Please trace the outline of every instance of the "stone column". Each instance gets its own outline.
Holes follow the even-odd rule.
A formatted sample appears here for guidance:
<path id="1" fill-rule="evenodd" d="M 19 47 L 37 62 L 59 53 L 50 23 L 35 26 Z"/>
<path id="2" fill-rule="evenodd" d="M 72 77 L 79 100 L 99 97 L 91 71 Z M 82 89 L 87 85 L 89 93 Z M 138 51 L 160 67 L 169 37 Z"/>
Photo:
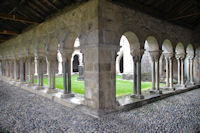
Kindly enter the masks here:
<path id="1" fill-rule="evenodd" d="M 18 79 L 18 66 L 17 59 L 14 59 L 14 78 L 16 82 Z"/>
<path id="2" fill-rule="evenodd" d="M 28 81 L 29 85 L 33 85 L 34 81 L 34 68 L 33 64 L 34 60 L 34 57 L 28 57 L 27 63 L 28 65 L 28 75 L 29 83 Z"/>
<path id="3" fill-rule="evenodd" d="M 37 90 L 44 89 L 43 84 L 43 77 L 44 73 L 43 70 L 44 64 L 43 66 L 45 59 L 45 57 L 40 55 L 37 55 L 36 58 L 37 62 L 36 67 L 37 65 L 37 87 L 36 88 Z M 34 80 L 34 74 L 31 75 L 33 75 L 32 79 Z M 31 60 L 34 61 L 34 60 L 35 59 Z M 35 73 L 33 72 L 32 72 L 30 73 Z M 33 80 L 32 82 L 34 82 Z"/>
<path id="4" fill-rule="evenodd" d="M 173 57 L 171 57 L 169 58 L 170 70 L 170 88 L 173 89 L 174 89 L 173 86 Z"/>
<path id="5" fill-rule="evenodd" d="M 157 60 L 155 61 L 156 71 L 156 90 L 159 91 L 160 89 L 159 85 L 160 83 L 160 79 L 159 66 L 159 60 Z"/>
<path id="6" fill-rule="evenodd" d="M 181 85 L 184 86 L 185 86 L 184 81 L 184 58 L 181 58 Z"/>
<path id="7" fill-rule="evenodd" d="M 135 57 L 133 57 L 133 94 L 136 95 L 137 95 L 137 58 Z"/>
<path id="8" fill-rule="evenodd" d="M 166 87 L 169 87 L 169 61 L 167 57 L 165 57 L 166 63 Z"/>
<path id="9" fill-rule="evenodd" d="M 25 76 L 25 58 L 21 58 L 20 61 L 20 82 L 25 82 L 26 81 Z"/>
<path id="10" fill-rule="evenodd" d="M 187 83 L 190 83 L 190 60 L 188 56 L 187 67 Z"/>
<path id="11" fill-rule="evenodd" d="M 155 90 L 155 62 L 153 58 L 152 63 L 152 90 Z"/>
<path id="12" fill-rule="evenodd" d="M 181 62 L 180 58 L 177 58 L 178 68 L 178 85 L 181 85 Z"/>
<path id="13" fill-rule="evenodd" d="M 144 50 L 140 50 L 139 54 L 138 54 L 137 69 L 137 96 L 139 99 L 143 99 L 145 97 L 142 95 L 141 86 L 141 64 L 142 56 L 144 52 Z"/>
<path id="14" fill-rule="evenodd" d="M 71 93 L 71 58 L 73 50 L 70 49 L 66 50 L 67 49 L 63 50 L 64 49 L 60 50 L 61 52 L 62 57 L 63 61 L 63 77 L 64 93 L 60 96 L 63 98 L 67 98 L 72 97 L 75 95 Z"/>
<path id="15" fill-rule="evenodd" d="M 6 77 L 10 76 L 9 75 L 9 69 L 8 64 L 8 60 L 4 61 L 6 62 L 6 68 L 5 66 L 6 73 Z"/>
<path id="16" fill-rule="evenodd" d="M 160 79 L 159 64 L 159 60 L 161 52 L 160 50 L 156 51 L 149 51 L 153 64 L 152 62 L 152 90 L 149 92 L 154 93 L 156 93 L 161 94 L 162 92 L 160 89 L 159 85 L 160 83 Z M 156 81 L 156 90 L 155 87 L 155 79 Z"/>
<path id="17" fill-rule="evenodd" d="M 56 93 L 57 91 L 55 89 L 55 76 L 56 66 L 56 62 L 57 58 L 56 55 L 47 55 L 48 67 L 48 89 L 47 93 Z"/>
<path id="18" fill-rule="evenodd" d="M 191 57 L 190 60 L 190 82 L 193 86 L 194 85 L 193 74 L 193 59 L 195 58 Z"/>

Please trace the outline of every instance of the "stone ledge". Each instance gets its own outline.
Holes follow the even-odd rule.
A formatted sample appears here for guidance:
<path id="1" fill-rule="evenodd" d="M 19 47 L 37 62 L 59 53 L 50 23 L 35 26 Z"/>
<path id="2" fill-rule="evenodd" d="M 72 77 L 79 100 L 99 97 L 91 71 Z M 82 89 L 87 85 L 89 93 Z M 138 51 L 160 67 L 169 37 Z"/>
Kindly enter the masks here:
<path id="1" fill-rule="evenodd" d="M 173 91 L 166 92 L 162 94 L 157 94 L 147 97 L 144 98 L 146 99 L 138 100 L 135 102 L 124 105 L 121 105 L 120 111 L 126 111 L 136 108 L 140 107 L 144 105 L 152 103 L 156 101 L 161 100 L 168 97 L 176 95 L 182 93 L 190 91 L 196 89 L 200 88 L 200 85 L 193 85 L 195 86 L 191 86 L 183 89 L 181 88 L 177 88 L 175 89 L 177 90 Z"/>

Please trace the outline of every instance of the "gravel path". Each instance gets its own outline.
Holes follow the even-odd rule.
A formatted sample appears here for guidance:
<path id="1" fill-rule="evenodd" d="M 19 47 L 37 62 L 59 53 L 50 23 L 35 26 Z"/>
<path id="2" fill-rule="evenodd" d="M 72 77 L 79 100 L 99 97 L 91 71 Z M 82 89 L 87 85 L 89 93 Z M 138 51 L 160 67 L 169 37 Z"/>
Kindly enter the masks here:
<path id="1" fill-rule="evenodd" d="M 50 132 L 54 133 L 67 132 L 119 132 L 123 133 L 136 132 L 183 132 L 187 133 L 192 132 L 200 132 L 200 89 L 195 90 L 185 93 L 167 98 L 163 100 L 126 112 L 120 113 L 115 113 L 109 114 L 99 119 L 94 118 L 53 102 L 50 100 L 36 95 L 16 87 L 8 85 L 0 81 L 0 132 L 20 132 L 25 133 Z"/>

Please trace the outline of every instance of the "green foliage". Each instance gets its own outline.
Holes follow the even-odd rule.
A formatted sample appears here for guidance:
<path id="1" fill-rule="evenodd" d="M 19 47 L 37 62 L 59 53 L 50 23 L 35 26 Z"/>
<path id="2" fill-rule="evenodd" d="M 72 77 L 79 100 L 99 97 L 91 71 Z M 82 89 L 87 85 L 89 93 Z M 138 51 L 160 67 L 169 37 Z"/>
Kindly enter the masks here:
<path id="1" fill-rule="evenodd" d="M 119 96 L 128 94 L 132 94 L 133 92 L 133 81 L 127 80 L 122 80 L 122 77 L 118 75 L 116 77 L 116 95 Z M 77 81 L 77 77 L 78 77 L 77 75 L 73 75 L 71 78 L 72 88 L 72 92 L 75 93 L 84 94 L 84 81 Z M 63 86 L 63 77 L 56 77 L 56 88 L 63 89 L 64 89 Z M 151 82 L 142 82 L 142 91 L 147 90 L 151 88 L 152 84 Z M 48 78 L 44 78 L 44 84 L 47 85 L 48 85 Z M 161 86 L 165 85 L 161 83 L 160 86 Z M 37 82 L 37 80 L 34 81 Z"/>

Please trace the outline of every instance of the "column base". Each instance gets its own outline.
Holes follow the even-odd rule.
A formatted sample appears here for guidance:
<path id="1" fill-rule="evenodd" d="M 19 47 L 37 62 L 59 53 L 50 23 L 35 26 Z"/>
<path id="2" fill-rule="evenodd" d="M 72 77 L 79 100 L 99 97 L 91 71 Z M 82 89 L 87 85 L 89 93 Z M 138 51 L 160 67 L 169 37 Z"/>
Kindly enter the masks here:
<path id="1" fill-rule="evenodd" d="M 129 97 L 133 98 L 142 99 L 144 99 L 144 96 L 143 95 L 139 95 L 133 94 Z"/>
<path id="2" fill-rule="evenodd" d="M 66 98 L 74 97 L 74 94 L 70 93 L 66 93 L 68 94 L 63 94 L 62 93 L 61 98 L 67 99 Z"/>
<path id="3" fill-rule="evenodd" d="M 133 94 L 129 97 L 133 98 L 137 98 L 137 95 L 135 94 Z"/>
<path id="4" fill-rule="evenodd" d="M 44 86 L 37 86 L 33 88 L 36 90 L 43 90 L 44 88 Z"/>
<path id="5" fill-rule="evenodd" d="M 184 88 L 187 86 L 184 84 L 179 85 Z"/>
<path id="6" fill-rule="evenodd" d="M 195 83 L 194 82 L 190 82 L 191 85 L 195 85 Z"/>
<path id="7" fill-rule="evenodd" d="M 169 87 L 169 89 L 175 91 L 177 89 L 174 87 Z"/>
<path id="8" fill-rule="evenodd" d="M 162 94 L 162 91 L 160 90 L 150 90 L 149 92 L 153 94 Z"/>
<path id="9" fill-rule="evenodd" d="M 54 89 L 48 89 L 46 93 L 48 94 L 57 93 L 58 91 Z"/>

